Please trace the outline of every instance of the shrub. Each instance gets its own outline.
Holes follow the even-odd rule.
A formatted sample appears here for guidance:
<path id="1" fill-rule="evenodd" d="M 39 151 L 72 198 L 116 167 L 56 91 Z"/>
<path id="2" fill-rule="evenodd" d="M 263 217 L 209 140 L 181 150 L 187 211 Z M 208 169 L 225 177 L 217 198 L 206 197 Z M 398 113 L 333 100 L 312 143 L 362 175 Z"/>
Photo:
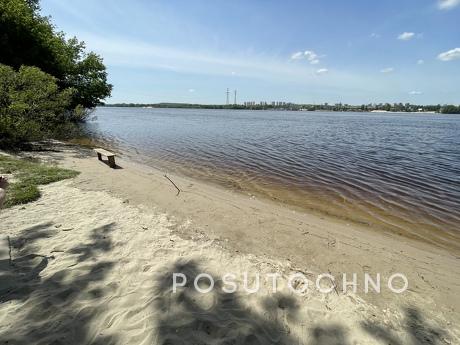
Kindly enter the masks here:
<path id="1" fill-rule="evenodd" d="M 74 117 L 82 117 L 82 108 L 75 111 L 66 110 L 72 99 L 73 89 L 60 90 L 54 77 L 35 67 L 22 66 L 17 72 L 8 66 L 0 64 L 0 146 L 15 146 L 26 141 L 37 140 L 47 137 L 52 136 L 54 130 Z"/>

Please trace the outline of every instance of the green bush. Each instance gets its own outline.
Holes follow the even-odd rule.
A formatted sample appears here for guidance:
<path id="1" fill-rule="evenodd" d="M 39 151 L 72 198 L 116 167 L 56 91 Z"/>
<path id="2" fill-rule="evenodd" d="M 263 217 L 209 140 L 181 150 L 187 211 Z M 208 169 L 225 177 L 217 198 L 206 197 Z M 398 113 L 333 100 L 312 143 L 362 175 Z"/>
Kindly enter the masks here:
<path id="1" fill-rule="evenodd" d="M 73 89 L 60 90 L 54 77 L 35 67 L 22 66 L 17 72 L 9 66 L 0 64 L 0 146 L 16 146 L 21 143 L 53 136 L 56 129 L 68 122 L 81 117 L 82 109 L 72 111 L 67 109 L 72 100 Z"/>

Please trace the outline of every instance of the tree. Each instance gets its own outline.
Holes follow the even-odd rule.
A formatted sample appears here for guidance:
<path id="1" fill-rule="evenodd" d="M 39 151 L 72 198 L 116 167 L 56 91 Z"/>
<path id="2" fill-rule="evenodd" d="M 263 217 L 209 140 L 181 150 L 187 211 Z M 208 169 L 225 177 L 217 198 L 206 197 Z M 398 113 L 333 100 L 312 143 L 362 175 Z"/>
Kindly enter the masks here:
<path id="1" fill-rule="evenodd" d="M 450 105 L 444 105 L 443 107 L 442 105 L 440 112 L 446 114 L 460 114 L 460 106 Z"/>
<path id="2" fill-rule="evenodd" d="M 26 0 L 27 5 L 32 9 L 35 11 L 39 11 L 39 9 L 40 11 L 39 0 Z"/>
<path id="3" fill-rule="evenodd" d="M 37 66 L 43 71 L 57 78 L 57 85 L 62 89 L 71 88 L 75 89 L 72 101 L 68 105 L 72 108 L 79 104 L 86 108 L 93 108 L 111 94 L 112 86 L 107 81 L 107 74 L 101 57 L 91 52 L 86 54 L 84 42 L 80 42 L 76 38 L 66 39 L 64 33 L 56 31 L 49 18 L 39 15 L 39 0 L 1 0 L 0 5 L 0 63 L 11 66 L 17 70 L 22 66 Z"/>
<path id="4" fill-rule="evenodd" d="M 41 139 L 48 136 L 60 126 L 72 120 L 73 112 L 68 110 L 75 90 L 70 88 L 62 90 L 58 87 L 56 78 L 42 71 L 36 67 L 21 67 L 17 72 L 11 67 L 0 64 L 0 146 L 14 146 L 26 141 Z"/>
<path id="5" fill-rule="evenodd" d="M 72 101 L 72 106 L 81 105 L 86 108 L 92 108 L 99 104 L 102 98 L 109 96 L 111 92 L 112 86 L 107 83 L 107 74 L 102 59 L 97 55 L 93 53 L 89 53 L 82 59 L 76 62 L 71 68 L 71 72 L 67 75 L 62 83 L 63 86 L 72 88 L 76 90 L 75 94 Z"/>

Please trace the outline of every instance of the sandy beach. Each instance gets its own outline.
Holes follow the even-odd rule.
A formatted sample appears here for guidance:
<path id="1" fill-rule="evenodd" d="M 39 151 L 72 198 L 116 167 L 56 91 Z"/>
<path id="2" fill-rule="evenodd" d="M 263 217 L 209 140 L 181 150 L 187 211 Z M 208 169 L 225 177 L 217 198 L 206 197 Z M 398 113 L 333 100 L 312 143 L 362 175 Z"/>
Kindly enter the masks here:
<path id="1" fill-rule="evenodd" d="M 0 340 L 6 344 L 421 344 L 460 344 L 460 254 L 408 238 L 320 215 L 294 210 L 273 202 L 171 174 L 138 164 L 117 157 L 118 169 L 112 169 L 97 159 L 90 149 L 57 143 L 51 151 L 22 153 L 81 172 L 77 177 L 40 187 L 43 196 L 34 203 L 0 210 Z M 279 274 L 281 283 L 298 272 L 309 279 L 309 290 L 296 294 L 282 283 L 276 293 L 272 293 L 269 280 L 260 279 L 261 289 L 256 293 L 241 291 L 230 294 L 222 292 L 222 275 L 235 272 L 237 285 L 244 285 L 242 272 L 248 272 L 250 286 L 254 284 L 256 275 Z M 215 286 L 212 292 L 202 294 L 193 289 L 193 278 L 204 271 L 214 278 Z M 314 289 L 316 276 L 326 272 L 336 278 L 335 287 L 327 294 Z M 387 280 L 395 273 L 405 274 L 409 284 L 405 292 L 398 294 L 387 288 Z M 382 276 L 382 293 L 363 291 L 363 275 Z M 358 291 L 343 290 L 342 277 L 345 272 L 348 276 L 357 273 Z M 174 293 L 171 277 L 177 271 L 187 276 L 187 284 Z M 305 282 L 295 281 L 296 287 Z"/>

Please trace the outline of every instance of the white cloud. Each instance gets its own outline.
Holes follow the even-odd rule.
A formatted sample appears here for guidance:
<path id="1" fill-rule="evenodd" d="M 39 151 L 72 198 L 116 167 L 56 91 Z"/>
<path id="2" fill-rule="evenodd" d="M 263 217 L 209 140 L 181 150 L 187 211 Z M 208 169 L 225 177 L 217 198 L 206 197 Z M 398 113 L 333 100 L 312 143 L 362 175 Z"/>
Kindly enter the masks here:
<path id="1" fill-rule="evenodd" d="M 420 65 L 424 64 L 424 60 L 423 59 L 419 59 L 417 62 L 418 65 Z"/>
<path id="2" fill-rule="evenodd" d="M 409 94 L 412 95 L 422 95 L 423 93 L 419 91 L 410 91 Z"/>
<path id="3" fill-rule="evenodd" d="M 193 93 L 195 92 L 195 89 L 192 88 L 188 90 L 188 92 Z"/>
<path id="4" fill-rule="evenodd" d="M 457 59 L 460 59 L 460 48 L 455 48 L 453 49 L 442 53 L 438 55 L 438 59 L 442 61 L 449 61 Z"/>
<path id="5" fill-rule="evenodd" d="M 308 61 L 313 65 L 321 63 L 319 58 L 320 58 L 314 51 L 310 51 L 309 50 L 302 52 L 300 51 L 295 53 L 291 55 L 291 59 L 294 60 L 306 59 Z"/>
<path id="6" fill-rule="evenodd" d="M 387 67 L 389 68 L 385 68 L 380 71 L 382 73 L 389 73 L 394 72 L 394 68 L 392 67 Z"/>
<path id="7" fill-rule="evenodd" d="M 317 60 L 318 62 L 318 57 L 316 53 L 312 51 L 305 51 L 304 54 L 305 56 L 308 61 L 316 63 Z"/>
<path id="8" fill-rule="evenodd" d="M 372 38 L 376 38 L 375 39 L 382 37 L 378 34 L 376 33 L 371 33 L 370 37 Z"/>
<path id="9" fill-rule="evenodd" d="M 400 40 L 407 41 L 412 39 L 413 37 L 414 39 L 415 33 L 411 32 L 404 32 L 397 36 L 399 37 L 396 37 Z"/>
<path id="10" fill-rule="evenodd" d="M 304 55 L 304 53 L 302 52 L 297 52 L 293 54 L 292 54 L 291 58 L 292 60 L 296 60 L 303 59 Z"/>
<path id="11" fill-rule="evenodd" d="M 325 68 L 320 68 L 322 69 L 318 69 L 316 72 L 316 74 L 320 75 L 325 74 L 329 72 L 329 70 Z"/>
<path id="12" fill-rule="evenodd" d="M 438 0 L 438 5 L 439 9 L 444 10 L 448 10 L 453 8 L 459 5 L 460 4 L 460 0 Z"/>
<path id="13" fill-rule="evenodd" d="M 142 41 L 126 37 L 114 36 L 101 36 L 87 32 L 80 32 L 79 35 L 87 44 L 88 49 L 94 51 L 104 57 L 104 61 L 108 69 L 119 68 L 133 69 L 141 68 L 145 71 L 152 70 L 164 70 L 176 74 L 186 73 L 203 76 L 208 75 L 230 77 L 234 71 L 238 77 L 274 81 L 278 83 L 297 83 L 311 87 L 316 86 L 324 87 L 326 89 L 333 87 L 337 88 L 342 87 L 347 90 L 356 89 L 363 91 L 368 89 L 362 86 L 375 83 L 374 77 L 335 69 L 333 74 L 329 73 L 330 77 L 321 78 L 316 73 L 320 66 L 308 64 L 287 63 L 285 59 L 275 56 L 271 57 L 264 54 L 258 54 L 253 52 L 236 54 L 224 54 L 220 51 L 193 49 L 195 50 L 180 49 L 176 47 L 156 45 L 146 41 Z M 190 97 L 193 93 L 188 93 L 188 87 L 185 91 Z M 194 93 L 199 94 L 198 89 Z"/>

